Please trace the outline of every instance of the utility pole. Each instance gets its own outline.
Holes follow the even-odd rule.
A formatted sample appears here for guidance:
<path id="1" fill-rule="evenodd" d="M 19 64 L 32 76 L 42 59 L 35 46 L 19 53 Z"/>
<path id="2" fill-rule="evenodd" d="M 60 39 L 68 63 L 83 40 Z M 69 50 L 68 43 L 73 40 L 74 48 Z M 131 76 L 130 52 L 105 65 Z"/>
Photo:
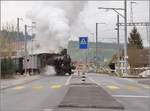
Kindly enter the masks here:
<path id="1" fill-rule="evenodd" d="M 17 55 L 19 55 L 19 41 L 20 33 L 19 35 L 20 27 L 20 20 L 24 20 L 21 18 L 17 18 L 17 42 L 16 46 L 17 48 L 16 47 L 17 51 Z"/>
<path id="2" fill-rule="evenodd" d="M 127 52 L 127 0 L 124 0 L 124 24 L 125 22 L 124 28 L 125 32 L 124 30 L 125 34 L 124 33 L 125 38 L 124 51 L 124 61 L 125 65 L 124 63 L 125 67 L 125 72 L 127 75 L 128 68 L 127 70 L 128 66 L 127 67 L 128 63 L 128 60 L 127 62 L 128 57 Z"/>
<path id="3" fill-rule="evenodd" d="M 31 52 L 32 50 L 32 57 L 31 55 L 32 61 L 32 75 L 34 72 L 34 67 L 33 69 L 34 65 L 34 57 L 33 53 L 34 49 L 33 48 L 33 44 L 35 35 L 34 31 L 36 30 L 33 31 L 34 28 L 36 28 L 36 22 L 33 22 L 32 20 L 32 27 L 31 25 L 32 29 L 32 41 L 31 46 L 32 44 L 31 48 L 32 46 Z"/>
<path id="4" fill-rule="evenodd" d="M 98 23 L 96 23 L 96 72 L 97 74 L 98 64 L 98 62 L 97 64 L 98 60 Z"/>
<path id="5" fill-rule="evenodd" d="M 0 45 L 0 80 L 1 78 L 1 43 Z M 1 30 L 1 21 L 0 23 L 0 32 Z M 0 1 L 0 5 L 1 7 L 1 0 Z M 0 12 L 1 12 L 1 8 L 0 7 Z M 0 14 L 1 17 L 1 13 Z"/>
<path id="6" fill-rule="evenodd" d="M 19 18 L 17 18 L 17 45 L 16 43 L 17 47 L 17 55 L 18 57 L 19 45 Z"/>
<path id="7" fill-rule="evenodd" d="M 133 6 L 132 8 L 133 4 L 133 0 L 131 0 L 130 5 L 131 5 L 130 8 L 131 6 L 130 11 L 130 17 L 132 24 L 133 22 Z"/>
<path id="8" fill-rule="evenodd" d="M 149 71 L 150 69 L 150 0 L 149 1 L 149 35 L 148 33 L 149 37 L 148 36 L 149 39 Z"/>
<path id="9" fill-rule="evenodd" d="M 24 62 L 25 74 L 27 73 L 27 25 L 25 23 L 25 35 L 24 39 L 25 45 L 25 53 Z"/>
<path id="10" fill-rule="evenodd" d="M 135 23 L 134 22 L 133 9 L 133 4 L 136 4 L 136 2 L 135 2 L 132 0 L 131 0 L 130 5 L 130 17 L 131 23 Z"/>
<path id="11" fill-rule="evenodd" d="M 37 27 L 35 26 L 36 22 L 32 22 L 32 26 L 29 26 L 25 24 L 25 40 L 24 38 L 25 46 L 25 74 L 27 71 L 27 59 L 28 55 L 27 48 L 27 34 L 28 36 L 27 32 L 27 28 L 31 28 L 32 32 L 32 37 L 35 37 L 34 36 L 33 29 L 33 28 Z M 31 59 L 30 60 L 32 61 L 30 61 L 32 65 L 31 67 L 33 68 L 33 63 L 34 63 L 33 56 L 33 40 L 34 42 L 33 38 L 32 39 L 31 42 L 31 53 L 32 51 Z M 32 75 L 33 73 L 33 69 L 32 70 Z"/>
<path id="12" fill-rule="evenodd" d="M 117 15 L 117 38 L 118 52 L 117 65 L 118 63 L 117 67 L 118 65 L 118 72 L 120 72 L 120 32 L 119 28 L 120 30 L 119 23 L 120 19 L 119 21 L 119 15 Z"/>
<path id="13" fill-rule="evenodd" d="M 96 71 L 98 68 L 98 25 L 101 24 L 107 24 L 105 23 L 96 23 Z"/>

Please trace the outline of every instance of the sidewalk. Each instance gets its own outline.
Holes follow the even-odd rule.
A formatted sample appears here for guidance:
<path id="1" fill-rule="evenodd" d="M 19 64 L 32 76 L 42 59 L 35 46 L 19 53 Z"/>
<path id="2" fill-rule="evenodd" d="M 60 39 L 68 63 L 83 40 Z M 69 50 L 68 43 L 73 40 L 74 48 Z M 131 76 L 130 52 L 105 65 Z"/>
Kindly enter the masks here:
<path id="1" fill-rule="evenodd" d="M 17 76 L 13 79 L 1 79 L 0 82 L 0 89 L 5 89 L 13 87 L 17 85 L 25 84 L 26 83 L 30 82 L 34 80 L 40 79 L 42 76 L 38 75 L 31 75 L 33 76 L 25 75 L 19 75 L 21 76 Z"/>

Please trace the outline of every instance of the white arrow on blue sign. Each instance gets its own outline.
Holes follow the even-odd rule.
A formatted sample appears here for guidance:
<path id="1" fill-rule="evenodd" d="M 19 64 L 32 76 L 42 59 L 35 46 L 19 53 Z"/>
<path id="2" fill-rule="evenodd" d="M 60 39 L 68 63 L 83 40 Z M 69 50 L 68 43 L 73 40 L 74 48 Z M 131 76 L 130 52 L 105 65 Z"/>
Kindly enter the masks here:
<path id="1" fill-rule="evenodd" d="M 88 47 L 88 37 L 79 37 L 79 48 L 82 49 L 87 49 Z"/>

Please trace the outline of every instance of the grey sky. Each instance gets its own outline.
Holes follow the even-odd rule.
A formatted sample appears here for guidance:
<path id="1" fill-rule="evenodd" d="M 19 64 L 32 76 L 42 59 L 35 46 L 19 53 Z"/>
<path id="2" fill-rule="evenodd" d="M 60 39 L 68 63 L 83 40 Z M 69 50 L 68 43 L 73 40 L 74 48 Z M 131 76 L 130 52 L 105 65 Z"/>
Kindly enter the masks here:
<path id="1" fill-rule="evenodd" d="M 116 25 L 116 13 L 112 11 L 100 10 L 96 8 L 99 7 L 122 7 L 123 9 L 123 1 L 112 1 L 108 2 L 104 1 L 87 1 L 89 2 L 85 3 L 83 11 L 80 12 L 79 16 L 75 22 L 71 27 L 72 27 L 71 34 L 71 40 L 78 40 L 78 37 L 83 35 L 87 35 L 91 41 L 95 40 L 92 34 L 90 33 L 95 33 L 95 23 L 98 22 L 104 22 L 107 24 L 103 25 L 99 25 L 99 41 L 111 41 L 115 42 L 117 40 L 111 40 L 108 38 L 116 38 L 116 32 L 114 29 L 116 28 L 115 23 Z M 48 8 L 50 6 L 60 5 L 58 6 L 69 7 L 70 5 L 71 4 L 64 1 L 61 3 L 56 2 L 52 1 L 43 2 L 31 1 L 2 1 L 1 8 L 2 9 L 1 20 L 2 23 L 8 22 L 14 24 L 16 24 L 16 18 L 19 17 L 24 18 L 24 23 L 22 23 L 22 28 L 21 28 L 23 31 L 23 25 L 25 23 L 30 24 L 31 22 L 26 16 L 28 11 L 34 10 L 38 7 L 46 6 L 47 4 Z M 149 11 L 148 1 L 136 1 L 136 4 L 133 4 L 133 9 L 134 15 L 133 15 L 135 23 L 136 22 L 148 22 Z M 147 41 L 146 28 L 144 27 L 138 27 L 138 29 L 140 32 L 145 46 L 147 45 Z M 130 21 L 130 2 L 128 2 L 128 21 Z M 123 34 L 123 30 L 121 30 L 121 42 L 125 41 L 124 40 Z M 132 27 L 128 27 L 128 31 L 130 31 Z M 123 22 L 123 19 L 120 20 Z M 123 12 L 119 12 L 122 13 L 123 15 Z"/>

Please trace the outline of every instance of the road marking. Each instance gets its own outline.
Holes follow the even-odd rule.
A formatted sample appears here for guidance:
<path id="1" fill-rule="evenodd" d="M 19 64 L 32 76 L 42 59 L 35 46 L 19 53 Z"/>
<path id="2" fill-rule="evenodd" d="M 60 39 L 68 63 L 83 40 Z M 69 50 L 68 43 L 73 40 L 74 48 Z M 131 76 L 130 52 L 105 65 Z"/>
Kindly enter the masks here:
<path id="1" fill-rule="evenodd" d="M 45 109 L 42 111 L 52 111 L 54 109 Z"/>
<path id="2" fill-rule="evenodd" d="M 136 90 L 139 89 L 135 86 L 132 86 L 130 85 L 126 88 L 129 90 Z"/>
<path id="3" fill-rule="evenodd" d="M 146 85 L 144 85 L 142 86 L 146 89 L 150 89 L 150 86 Z"/>
<path id="4" fill-rule="evenodd" d="M 39 90 L 43 88 L 43 86 L 39 85 L 31 87 L 36 90 Z"/>
<path id="5" fill-rule="evenodd" d="M 89 80 L 98 85 L 101 86 L 101 84 L 97 82 L 93 79 L 88 77 L 89 79 Z"/>
<path id="6" fill-rule="evenodd" d="M 20 90 L 26 88 L 23 86 L 17 86 L 12 89 L 16 90 Z"/>
<path id="7" fill-rule="evenodd" d="M 106 87 L 112 90 L 116 90 L 120 89 L 120 88 L 114 85 L 110 85 L 106 86 Z"/>
<path id="8" fill-rule="evenodd" d="M 70 81 L 72 77 L 72 74 L 67 80 L 65 84 L 65 86 L 69 85 Z"/>
<path id="9" fill-rule="evenodd" d="M 146 96 L 134 95 L 113 95 L 111 96 L 115 97 L 128 98 L 150 98 L 150 96 Z"/>
<path id="10" fill-rule="evenodd" d="M 57 89 L 61 87 L 61 85 L 57 84 L 56 85 L 52 85 L 51 88 L 53 89 Z"/>

